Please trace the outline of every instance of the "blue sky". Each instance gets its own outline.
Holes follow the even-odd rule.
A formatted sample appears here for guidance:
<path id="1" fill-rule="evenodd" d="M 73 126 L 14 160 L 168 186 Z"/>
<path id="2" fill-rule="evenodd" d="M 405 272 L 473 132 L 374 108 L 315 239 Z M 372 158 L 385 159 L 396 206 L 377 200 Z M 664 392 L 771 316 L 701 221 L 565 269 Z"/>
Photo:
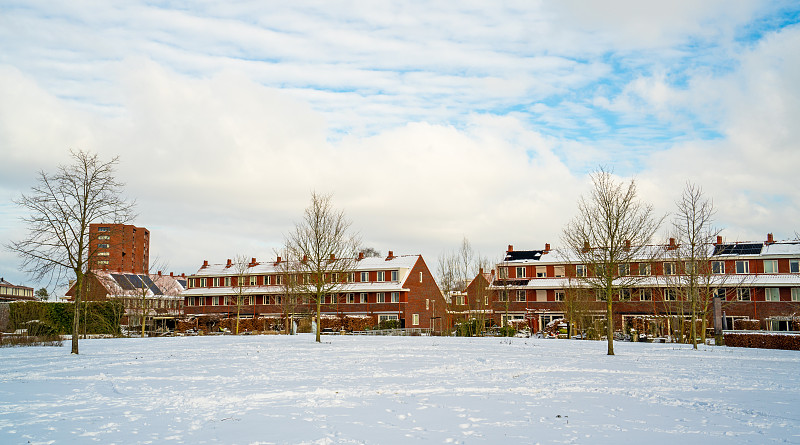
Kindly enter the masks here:
<path id="1" fill-rule="evenodd" d="M 0 6 L 0 200 L 0 241 L 15 239 L 25 234 L 10 199 L 29 189 L 36 172 L 66 161 L 70 146 L 121 157 L 120 176 L 140 205 L 136 224 L 153 230 L 152 251 L 178 272 L 194 272 L 204 259 L 221 262 L 238 254 L 270 258 L 306 205 L 311 190 L 332 193 L 367 243 L 383 251 L 424 254 L 433 268 L 436 257 L 466 236 L 487 258 L 499 257 L 507 243 L 526 249 L 559 244 L 561 227 L 573 216 L 576 198 L 587 190 L 587 174 L 601 164 L 638 183 L 643 198 L 668 214 L 687 179 L 698 183 L 717 206 L 717 223 L 730 240 L 760 240 L 772 231 L 779 240 L 795 236 L 800 195 L 796 186 L 800 108 L 800 6 L 795 2 L 643 2 L 631 1 L 490 2 L 264 2 L 3 2 Z M 13 282 L 27 283 L 12 255 L 0 251 L 0 275 Z"/>

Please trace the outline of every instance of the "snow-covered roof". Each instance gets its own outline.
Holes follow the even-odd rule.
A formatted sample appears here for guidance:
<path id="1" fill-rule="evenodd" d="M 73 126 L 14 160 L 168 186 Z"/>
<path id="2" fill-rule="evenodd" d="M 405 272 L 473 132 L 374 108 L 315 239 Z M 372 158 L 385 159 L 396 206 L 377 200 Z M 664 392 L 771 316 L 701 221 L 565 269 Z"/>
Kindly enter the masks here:
<path id="1" fill-rule="evenodd" d="M 358 282 L 356 283 L 343 283 L 330 292 L 342 293 L 375 292 L 392 292 L 409 291 L 409 289 L 403 287 L 401 282 Z M 235 287 L 215 287 L 207 288 L 193 288 L 183 291 L 182 296 L 234 295 L 238 293 L 239 289 Z M 286 289 L 282 286 L 276 285 L 268 285 L 264 286 L 246 286 L 242 288 L 242 294 L 247 295 L 278 294 L 284 293 Z"/>
<path id="2" fill-rule="evenodd" d="M 420 255 L 402 255 L 400 256 L 395 256 L 389 259 L 384 258 L 370 257 L 364 258 L 355 262 L 353 271 L 357 272 L 362 271 L 385 270 L 412 269 Z M 225 263 L 211 264 L 200 269 L 192 276 L 199 277 L 228 276 L 233 276 L 240 275 L 235 264 L 228 266 L 226 262 Z M 264 262 L 258 262 L 253 266 L 246 269 L 243 275 L 264 275 L 285 272 L 285 265 L 276 265 L 274 261 L 268 261 Z"/>
<path id="3" fill-rule="evenodd" d="M 99 270 L 93 272 L 97 278 L 101 281 L 106 289 L 108 294 L 112 296 L 141 295 L 142 290 L 146 289 L 145 294 L 146 298 L 151 298 L 155 297 L 162 298 L 179 297 L 184 290 L 181 278 L 167 275 L 149 274 L 137 274 L 120 272 L 106 271 Z"/>

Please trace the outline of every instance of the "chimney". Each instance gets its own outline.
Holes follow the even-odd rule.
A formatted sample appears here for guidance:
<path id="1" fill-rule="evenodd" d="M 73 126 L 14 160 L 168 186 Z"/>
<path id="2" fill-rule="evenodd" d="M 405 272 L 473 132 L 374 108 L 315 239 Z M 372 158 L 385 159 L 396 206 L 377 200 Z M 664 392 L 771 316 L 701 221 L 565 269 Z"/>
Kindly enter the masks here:
<path id="1" fill-rule="evenodd" d="M 629 251 L 631 247 L 631 243 L 630 240 L 625 240 L 624 243 L 624 249 L 625 251 Z"/>
<path id="2" fill-rule="evenodd" d="M 509 243 L 508 247 L 507 252 L 513 252 L 513 245 L 510 245 Z"/>
<path id="3" fill-rule="evenodd" d="M 207 268 L 208 266 L 208 261 L 206 260 L 204 260 L 202 268 Z"/>
<path id="4" fill-rule="evenodd" d="M 677 247 L 675 238 L 670 238 L 669 241 L 668 250 L 675 250 Z"/>
<path id="5" fill-rule="evenodd" d="M 364 252 L 359 252 L 357 260 L 359 261 L 364 259 Z"/>
<path id="6" fill-rule="evenodd" d="M 548 253 L 551 249 L 551 247 L 549 243 L 546 243 L 545 246 L 544 253 Z"/>
<path id="7" fill-rule="evenodd" d="M 227 268 L 228 268 L 232 266 L 232 261 L 231 259 L 227 259 L 226 269 Z"/>
<path id="8" fill-rule="evenodd" d="M 162 276 L 162 271 L 159 270 L 157 273 L 157 274 L 159 277 Z"/>
<path id="9" fill-rule="evenodd" d="M 588 252 L 590 249 L 590 245 L 588 241 L 584 241 L 583 249 L 583 252 Z"/>
<path id="10" fill-rule="evenodd" d="M 185 273 L 181 273 L 181 277 L 184 278 L 185 278 Z"/>
<path id="11" fill-rule="evenodd" d="M 174 277 L 174 276 L 173 272 L 170 272 L 170 277 Z"/>
<path id="12" fill-rule="evenodd" d="M 251 267 L 257 265 L 257 262 L 255 257 L 254 256 L 251 260 Z"/>
<path id="13" fill-rule="evenodd" d="M 329 257 L 329 261 L 331 262 L 335 261 L 335 254 L 331 253 Z"/>
<path id="14" fill-rule="evenodd" d="M 277 259 L 275 263 L 273 264 L 276 265 L 280 264 L 282 259 L 281 258 L 280 256 L 277 256 Z"/>
<path id="15" fill-rule="evenodd" d="M 484 270 L 481 266 L 479 269 L 479 274 L 483 275 L 482 274 L 484 273 Z"/>
<path id="16" fill-rule="evenodd" d="M 303 255 L 302 262 L 304 263 L 308 261 L 307 255 Z"/>
<path id="17" fill-rule="evenodd" d="M 721 235 L 717 235 L 716 244 L 718 245 L 723 243 L 723 237 Z"/>
<path id="18" fill-rule="evenodd" d="M 391 251 L 388 251 L 388 257 L 387 255 L 386 261 L 388 261 L 394 258 L 393 251 L 389 250 Z"/>
<path id="19" fill-rule="evenodd" d="M 774 238 L 772 233 L 768 233 L 767 235 L 767 239 L 766 244 L 774 244 Z"/>

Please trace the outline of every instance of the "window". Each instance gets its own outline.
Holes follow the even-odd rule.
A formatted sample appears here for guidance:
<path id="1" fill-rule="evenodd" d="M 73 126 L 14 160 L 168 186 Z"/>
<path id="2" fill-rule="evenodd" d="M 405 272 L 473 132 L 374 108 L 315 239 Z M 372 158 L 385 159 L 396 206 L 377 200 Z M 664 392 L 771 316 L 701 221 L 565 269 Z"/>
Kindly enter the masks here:
<path id="1" fill-rule="evenodd" d="M 195 306 L 196 304 L 196 302 L 195 297 L 188 297 L 187 301 L 187 305 L 190 306 Z"/>
<path id="2" fill-rule="evenodd" d="M 630 265 L 628 264 L 619 264 L 618 267 L 618 276 L 628 276 L 630 273 Z"/>
<path id="3" fill-rule="evenodd" d="M 791 288 L 791 300 L 796 302 L 800 300 L 800 287 L 795 287 Z"/>
<path id="4" fill-rule="evenodd" d="M 539 278 L 547 277 L 546 266 L 536 266 L 536 277 Z"/>
<path id="5" fill-rule="evenodd" d="M 356 273 L 352 272 L 348 274 L 348 282 L 355 282 L 355 274 Z"/>
<path id="6" fill-rule="evenodd" d="M 605 275 L 605 265 L 596 265 L 595 268 L 595 276 L 598 277 L 604 277 Z"/>
<path id="7" fill-rule="evenodd" d="M 378 315 L 378 319 L 379 323 L 384 321 L 397 320 L 398 320 L 398 316 L 394 314 L 380 314 L 382 315 Z"/>
<path id="8" fill-rule="evenodd" d="M 225 277 L 225 286 L 227 287 L 231 287 L 231 277 Z"/>
<path id="9" fill-rule="evenodd" d="M 378 271 L 377 274 L 377 281 L 380 282 L 384 282 L 385 280 L 385 271 Z"/>
<path id="10" fill-rule="evenodd" d="M 360 282 L 367 282 L 368 280 L 368 272 L 365 271 L 360 273 Z"/>
<path id="11" fill-rule="evenodd" d="M 275 284 L 278 285 L 282 285 L 283 283 L 283 276 L 281 275 L 276 275 L 275 278 Z"/>
<path id="12" fill-rule="evenodd" d="M 213 284 L 213 287 L 218 287 L 219 285 L 219 279 L 218 277 L 214 277 L 212 280 Z"/>
<path id="13" fill-rule="evenodd" d="M 576 276 L 579 277 L 586 277 L 586 266 L 581 264 L 577 265 L 576 266 Z"/>
<path id="14" fill-rule="evenodd" d="M 367 303 L 368 301 L 368 294 L 363 292 L 361 293 L 360 294 L 360 302 L 363 303 Z"/>
<path id="15" fill-rule="evenodd" d="M 526 291 L 524 290 L 518 290 L 516 293 L 516 301 L 518 302 L 522 302 L 526 301 Z"/>
<path id="16" fill-rule="evenodd" d="M 595 297 L 596 301 L 606 301 L 606 296 L 603 290 L 597 289 L 595 291 Z"/>
<path id="17" fill-rule="evenodd" d="M 381 292 L 378 292 L 377 295 L 377 303 L 384 303 L 385 301 L 385 293 Z"/>
<path id="18" fill-rule="evenodd" d="M 251 286 L 255 286 L 257 283 L 257 276 L 250 276 L 249 279 L 249 285 Z"/>
<path id="19" fill-rule="evenodd" d="M 519 278 L 525 277 L 525 267 L 516 267 L 516 277 Z"/>
<path id="20" fill-rule="evenodd" d="M 419 325 L 419 314 L 413 314 L 412 317 L 412 325 L 416 326 Z"/>
<path id="21" fill-rule="evenodd" d="M 245 305 L 250 305 L 250 306 L 254 305 L 254 296 L 248 296 L 246 297 L 245 298 Z"/>
<path id="22" fill-rule="evenodd" d="M 108 265 L 109 263 L 109 261 L 107 260 L 101 260 L 97 261 L 97 264 L 100 265 Z"/>
<path id="23" fill-rule="evenodd" d="M 712 261 L 712 274 L 724 274 L 725 272 L 725 265 L 724 261 Z"/>
<path id="24" fill-rule="evenodd" d="M 740 301 L 751 301 L 751 299 L 750 288 L 737 288 L 737 299 Z"/>
<path id="25" fill-rule="evenodd" d="M 565 266 L 555 266 L 554 269 L 554 276 L 557 277 L 565 277 Z"/>
<path id="26" fill-rule="evenodd" d="M 419 272 L 419 282 L 422 283 L 423 281 L 423 273 L 421 272 Z"/>
<path id="27" fill-rule="evenodd" d="M 331 282 L 334 283 L 338 283 L 339 281 L 339 277 L 338 273 L 334 273 L 330 276 L 332 277 Z"/>
<path id="28" fill-rule="evenodd" d="M 800 260 L 790 260 L 790 273 L 800 273 Z"/>
<path id="29" fill-rule="evenodd" d="M 426 299 L 426 310 L 429 310 L 430 308 L 430 299 Z"/>
<path id="30" fill-rule="evenodd" d="M 664 264 L 663 262 L 664 274 L 667 275 L 674 275 L 676 274 L 676 270 L 675 263 L 673 262 L 665 262 Z"/>
<path id="31" fill-rule="evenodd" d="M 498 274 L 500 279 L 504 279 L 508 278 L 508 268 L 506 267 L 502 267 L 498 268 Z"/>
<path id="32" fill-rule="evenodd" d="M 98 230 L 98 232 L 109 232 L 110 230 L 110 228 L 108 227 L 99 227 Z"/>
<path id="33" fill-rule="evenodd" d="M 98 256 L 108 256 L 110 255 L 109 252 L 98 252 Z"/>
<path id="34" fill-rule="evenodd" d="M 748 274 L 749 272 L 749 261 L 736 261 L 736 273 L 739 274 Z"/>
<path id="35" fill-rule="evenodd" d="M 391 273 L 391 281 L 395 282 L 398 281 L 398 271 L 396 270 L 392 270 Z"/>
<path id="36" fill-rule="evenodd" d="M 98 244 L 98 248 L 109 248 L 109 244 L 105 243 L 101 244 Z"/>
<path id="37" fill-rule="evenodd" d="M 652 290 L 650 289 L 640 289 L 639 292 L 639 300 L 642 301 L 652 301 Z"/>
<path id="38" fill-rule="evenodd" d="M 220 298 L 219 296 L 215 296 L 213 297 L 212 298 L 212 306 L 218 306 L 220 303 Z"/>
<path id="39" fill-rule="evenodd" d="M 355 294 L 353 293 L 348 293 L 347 296 L 347 303 L 350 304 L 354 304 L 355 302 Z"/>
<path id="40" fill-rule="evenodd" d="M 714 297 L 717 298 L 725 299 L 727 294 L 727 290 L 724 288 L 716 288 L 714 291 Z"/>
<path id="41" fill-rule="evenodd" d="M 555 301 L 559 302 L 563 302 L 565 299 L 565 291 L 561 290 L 556 290 L 555 293 Z"/>
<path id="42" fill-rule="evenodd" d="M 639 263 L 638 267 L 640 276 L 649 276 L 651 273 L 651 264 L 649 263 Z"/>
<path id="43" fill-rule="evenodd" d="M 686 261 L 684 264 L 684 272 L 685 274 L 696 275 L 698 270 L 697 263 L 695 262 L 690 261 Z"/>
<path id="44" fill-rule="evenodd" d="M 110 238 L 110 236 L 108 235 L 102 235 L 98 236 L 98 239 L 101 240 L 109 240 Z"/>
<path id="45" fill-rule="evenodd" d="M 619 294 L 619 300 L 622 301 L 630 301 L 631 299 L 631 289 L 629 288 L 621 288 Z"/>
<path id="46" fill-rule="evenodd" d="M 780 301 L 780 297 L 779 288 L 765 288 L 765 301 Z"/>
<path id="47" fill-rule="evenodd" d="M 399 292 L 392 292 L 391 295 L 391 302 L 394 303 L 399 303 Z"/>
<path id="48" fill-rule="evenodd" d="M 207 286 L 207 282 L 206 278 L 201 278 L 200 281 L 200 287 L 205 287 Z"/>
<path id="49" fill-rule="evenodd" d="M 763 261 L 764 269 L 764 273 L 767 274 L 774 274 L 778 273 L 778 264 L 777 260 L 765 260 Z"/>
<path id="50" fill-rule="evenodd" d="M 508 292 L 504 290 L 499 292 L 499 301 L 504 302 L 508 301 Z"/>
<path id="51" fill-rule="evenodd" d="M 677 299 L 677 293 L 675 289 L 665 289 L 664 292 L 664 300 L 667 301 L 676 301 Z"/>
<path id="52" fill-rule="evenodd" d="M 231 297 L 227 296 L 225 296 L 224 299 L 224 305 L 230 305 L 231 303 Z"/>

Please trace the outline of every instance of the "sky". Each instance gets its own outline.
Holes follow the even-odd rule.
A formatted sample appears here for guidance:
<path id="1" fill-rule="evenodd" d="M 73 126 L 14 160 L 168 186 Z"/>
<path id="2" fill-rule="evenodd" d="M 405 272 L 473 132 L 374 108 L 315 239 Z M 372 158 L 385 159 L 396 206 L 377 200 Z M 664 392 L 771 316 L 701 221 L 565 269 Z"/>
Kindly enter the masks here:
<path id="1" fill-rule="evenodd" d="M 800 187 L 796 186 L 800 157 L 800 3 L 789 1 L 674 1 L 444 2 L 410 1 L 177 2 L 7 1 L 0 2 L 0 243 L 24 238 L 23 211 L 12 202 L 34 185 L 39 171 L 51 172 L 69 160 L 69 149 L 90 150 L 106 160 L 119 155 L 118 178 L 137 205 L 136 225 L 151 230 L 151 254 L 166 270 L 193 274 L 205 260 L 215 263 L 240 255 L 270 260 L 309 203 L 312 191 L 333 195 L 333 206 L 344 211 L 367 246 L 397 254 L 422 254 L 433 270 L 439 254 L 456 248 L 465 236 L 484 257 L 497 261 L 510 243 L 518 250 L 560 245 L 562 227 L 575 215 L 577 198 L 589 192 L 589 174 L 601 166 L 613 170 L 621 181 L 636 180 L 640 198 L 667 216 L 688 180 L 700 186 L 716 207 L 715 222 L 729 242 L 795 238 L 800 228 Z M 13 283 L 40 286 L 19 270 L 20 260 L 5 249 L 0 250 L 0 276 Z"/>

